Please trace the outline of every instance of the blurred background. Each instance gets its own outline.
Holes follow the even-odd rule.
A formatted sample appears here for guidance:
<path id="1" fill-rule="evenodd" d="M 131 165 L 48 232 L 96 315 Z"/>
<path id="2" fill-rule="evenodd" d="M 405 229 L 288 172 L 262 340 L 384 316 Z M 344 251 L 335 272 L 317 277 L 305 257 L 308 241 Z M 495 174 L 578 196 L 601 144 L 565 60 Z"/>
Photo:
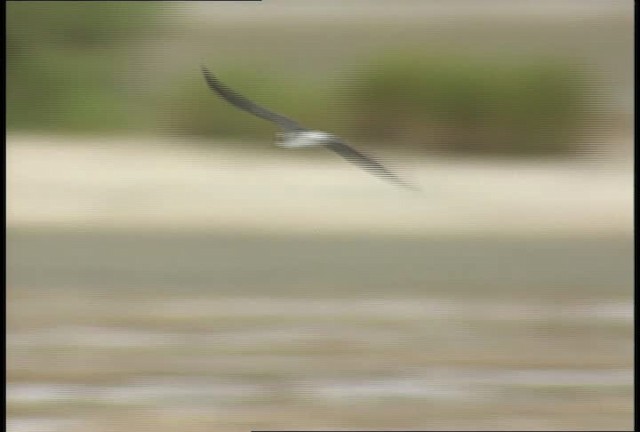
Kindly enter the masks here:
<path id="1" fill-rule="evenodd" d="M 602 0 L 487 1 L 267 0 L 260 2 L 7 2 L 7 211 L 8 243 L 7 423 L 9 431 L 247 431 L 252 429 L 631 430 L 633 407 L 632 204 L 633 182 L 633 3 L 628 1 Z M 199 70 L 204 63 L 233 89 L 312 128 L 335 132 L 363 151 L 369 151 L 423 190 L 418 194 L 396 189 L 322 149 L 288 151 L 273 146 L 274 126 L 231 107 L 208 90 Z"/>

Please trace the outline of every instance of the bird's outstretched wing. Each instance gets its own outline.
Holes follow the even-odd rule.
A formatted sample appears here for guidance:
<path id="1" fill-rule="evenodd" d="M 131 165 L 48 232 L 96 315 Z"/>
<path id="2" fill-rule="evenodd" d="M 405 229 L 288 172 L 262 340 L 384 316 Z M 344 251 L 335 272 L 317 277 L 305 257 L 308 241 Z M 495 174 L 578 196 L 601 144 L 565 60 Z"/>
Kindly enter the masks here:
<path id="1" fill-rule="evenodd" d="M 341 142 L 337 142 L 327 145 L 327 147 L 347 160 L 357 165 L 361 168 L 383 179 L 391 182 L 408 189 L 418 191 L 417 187 L 406 182 L 396 175 L 388 170 L 383 165 L 349 146 Z"/>
<path id="2" fill-rule="evenodd" d="M 238 108 L 242 109 L 259 117 L 277 124 L 286 131 L 291 131 L 308 130 L 295 121 L 284 116 L 273 112 L 256 104 L 248 99 L 230 89 L 221 83 L 206 67 L 202 66 L 202 71 L 208 86 L 225 100 Z"/>

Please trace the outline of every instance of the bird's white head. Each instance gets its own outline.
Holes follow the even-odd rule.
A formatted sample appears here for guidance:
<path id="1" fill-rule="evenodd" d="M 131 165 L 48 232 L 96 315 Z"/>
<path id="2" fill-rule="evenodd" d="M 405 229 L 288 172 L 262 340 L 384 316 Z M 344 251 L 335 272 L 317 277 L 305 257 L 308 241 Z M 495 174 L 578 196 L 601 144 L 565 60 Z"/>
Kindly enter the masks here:
<path id="1" fill-rule="evenodd" d="M 286 148 L 294 148 L 305 147 L 322 146 L 330 144 L 338 139 L 334 135 L 321 131 L 296 131 L 294 132 L 288 132 L 276 133 L 276 145 Z"/>

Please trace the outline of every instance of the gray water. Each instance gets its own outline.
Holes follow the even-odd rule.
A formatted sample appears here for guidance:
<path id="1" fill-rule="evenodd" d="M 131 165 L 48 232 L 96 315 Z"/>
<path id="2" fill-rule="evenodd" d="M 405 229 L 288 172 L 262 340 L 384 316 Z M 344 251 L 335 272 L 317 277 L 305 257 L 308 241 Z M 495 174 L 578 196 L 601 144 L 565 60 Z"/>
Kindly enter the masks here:
<path id="1" fill-rule="evenodd" d="M 595 296 L 630 298 L 633 278 L 633 244 L 630 238 L 507 239 L 478 237 L 473 239 L 366 237 L 224 235 L 219 233 L 126 233 L 64 232 L 50 231 L 28 232 L 13 230 L 8 235 L 8 282 L 12 287 L 69 287 L 185 290 L 205 290 L 210 294 L 233 295 L 288 295 L 318 297 L 331 296 L 348 297 L 446 294 L 452 296 L 521 296 L 547 298 L 566 294 L 580 298 Z"/>

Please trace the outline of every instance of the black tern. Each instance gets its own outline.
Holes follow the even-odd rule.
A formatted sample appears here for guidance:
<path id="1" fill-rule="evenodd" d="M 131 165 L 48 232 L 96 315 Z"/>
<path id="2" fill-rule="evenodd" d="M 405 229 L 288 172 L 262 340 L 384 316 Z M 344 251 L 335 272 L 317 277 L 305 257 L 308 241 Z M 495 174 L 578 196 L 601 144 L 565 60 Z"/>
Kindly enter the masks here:
<path id="1" fill-rule="evenodd" d="M 408 189 L 417 190 L 416 187 L 406 182 L 391 172 L 378 162 L 349 146 L 336 136 L 326 132 L 310 129 L 303 126 L 291 119 L 262 107 L 234 91 L 219 81 L 206 67 L 202 66 L 202 71 L 207 84 L 216 93 L 229 103 L 260 118 L 277 124 L 283 131 L 276 134 L 276 145 L 285 148 L 297 148 L 319 146 L 326 147 L 356 165 L 374 175 Z"/>

